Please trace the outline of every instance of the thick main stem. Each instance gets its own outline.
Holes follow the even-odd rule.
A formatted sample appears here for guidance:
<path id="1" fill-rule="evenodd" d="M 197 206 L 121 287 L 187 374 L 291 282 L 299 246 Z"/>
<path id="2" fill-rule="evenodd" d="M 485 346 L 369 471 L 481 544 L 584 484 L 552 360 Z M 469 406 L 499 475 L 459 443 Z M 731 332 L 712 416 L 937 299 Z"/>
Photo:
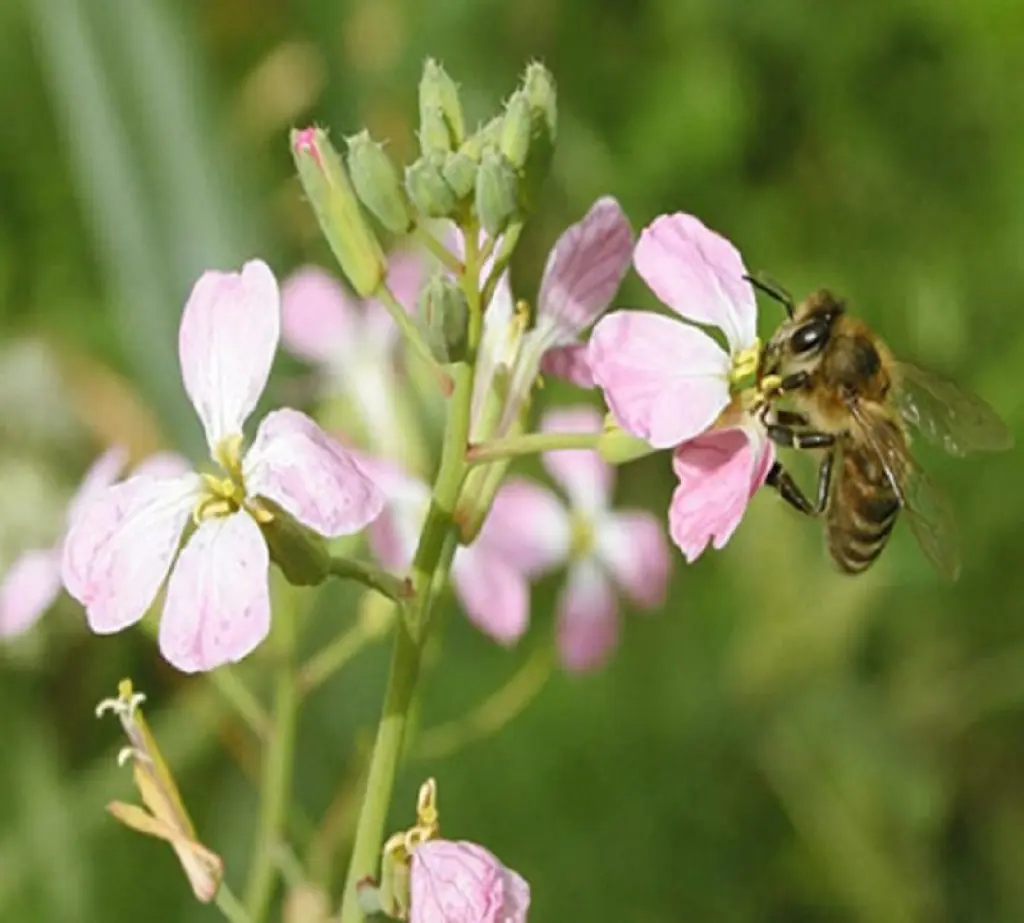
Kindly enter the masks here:
<path id="1" fill-rule="evenodd" d="M 340 912 L 340 923 L 361 923 L 363 915 L 358 896 L 358 884 L 377 872 L 391 797 L 420 671 L 423 648 L 431 612 L 446 581 L 456 547 L 454 511 L 468 467 L 465 456 L 469 433 L 473 383 L 473 359 L 480 335 L 479 253 L 476 230 L 467 228 L 465 270 L 462 282 L 470 310 L 470 362 L 457 364 L 450 371 L 454 383 L 440 466 L 431 496 L 430 505 L 411 568 L 413 595 L 397 624 L 383 709 L 367 773 L 365 792 L 358 822 Z"/>

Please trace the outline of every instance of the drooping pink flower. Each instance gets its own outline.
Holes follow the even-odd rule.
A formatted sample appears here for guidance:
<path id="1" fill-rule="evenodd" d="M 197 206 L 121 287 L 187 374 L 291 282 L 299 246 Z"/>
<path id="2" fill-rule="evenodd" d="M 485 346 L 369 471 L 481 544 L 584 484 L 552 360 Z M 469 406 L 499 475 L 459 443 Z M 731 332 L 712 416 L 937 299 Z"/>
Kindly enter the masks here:
<path id="1" fill-rule="evenodd" d="M 732 392 L 735 382 L 754 373 L 759 347 L 756 332 L 756 300 L 740 255 L 731 243 L 688 214 L 662 215 L 643 231 L 634 253 L 634 268 L 660 300 L 687 321 L 718 327 L 726 337 L 726 350 L 697 326 L 651 312 L 626 310 L 609 313 L 594 328 L 587 353 L 595 379 L 621 428 L 658 448 L 674 448 L 673 467 L 680 480 L 669 509 L 670 536 L 691 562 L 710 544 L 720 549 L 734 532 L 752 495 L 762 485 L 774 459 L 773 449 L 757 421 L 744 411 Z"/>
<path id="2" fill-rule="evenodd" d="M 535 322 L 531 330 L 525 330 L 525 318 L 516 311 L 507 273 L 503 276 L 486 311 L 474 388 L 472 440 L 477 441 L 505 434 L 522 409 L 541 370 L 589 387 L 593 386 L 584 348 L 578 337 L 605 311 L 628 269 L 632 251 L 633 235 L 629 221 L 616 200 L 610 196 L 597 199 L 582 219 L 562 233 L 549 253 L 537 300 Z M 490 399 L 501 401 L 497 413 L 490 413 L 484 407 Z M 482 431 L 483 420 L 493 420 L 491 431 Z M 500 371 L 508 375 L 506 382 L 495 382 Z"/>
<path id="3" fill-rule="evenodd" d="M 495 531 L 501 527 L 488 518 L 473 543 L 458 548 L 453 559 L 451 578 L 454 591 L 471 623 L 500 644 L 511 645 L 526 631 L 529 615 L 529 582 L 526 574 L 503 559 L 504 545 Z M 408 570 L 415 553 L 421 529 L 429 507 L 430 492 L 427 485 L 390 462 L 360 457 L 363 466 L 387 496 L 385 511 L 369 528 L 371 546 L 375 555 L 384 567 L 398 571 Z"/>
<path id="4" fill-rule="evenodd" d="M 98 458 L 88 470 L 75 494 L 70 501 L 65 519 L 65 528 L 53 547 L 26 551 L 13 562 L 0 581 L 0 638 L 12 638 L 27 632 L 52 605 L 58 596 L 61 585 L 60 573 L 64 534 L 75 516 L 94 498 L 117 480 L 125 464 L 127 452 L 119 446 L 108 450 Z M 160 453 L 149 458 L 136 467 L 135 473 L 143 473 L 159 467 L 179 473 L 187 470 L 187 463 L 179 456 L 169 453 Z"/>
<path id="5" fill-rule="evenodd" d="M 557 604 L 557 642 L 563 666 L 578 671 L 593 669 L 604 663 L 618 642 L 620 623 L 616 586 L 637 606 L 654 609 L 663 603 L 670 571 L 670 558 L 663 527 L 653 514 L 640 510 L 616 510 L 611 507 L 615 471 L 593 450 L 572 449 L 542 454 L 543 464 L 569 500 L 569 509 L 549 489 L 524 479 L 511 478 L 497 496 L 491 517 L 495 538 L 500 543 L 508 562 L 532 578 L 568 563 L 568 577 Z M 602 416 L 592 407 L 578 406 L 550 410 L 542 420 L 542 430 L 562 432 L 599 432 Z"/>
<path id="6" fill-rule="evenodd" d="M 243 428 L 267 382 L 279 339 L 280 306 L 277 282 L 267 264 L 254 259 L 236 273 L 206 271 L 194 286 L 183 313 L 178 340 L 184 387 L 201 420 L 212 459 L 222 468 L 221 477 L 190 472 L 177 477 L 144 472 L 102 491 L 74 518 L 63 549 L 62 579 L 69 592 L 85 606 L 89 626 L 97 633 L 116 632 L 142 619 L 170 572 L 159 633 L 160 651 L 169 662 L 188 673 L 239 660 L 256 647 L 269 631 L 268 549 L 258 524 L 271 515 L 260 499 L 270 500 L 307 528 L 330 538 L 358 531 L 379 514 L 384 497 L 355 461 L 308 417 L 288 408 L 270 412 L 261 423 L 250 448 L 243 454 Z M 191 519 L 196 524 L 179 555 L 181 537 Z"/>
<path id="7" fill-rule="evenodd" d="M 398 389 L 401 385 L 396 366 L 397 329 L 386 309 L 375 299 L 359 300 L 351 296 L 336 278 L 317 266 L 301 268 L 282 283 L 281 337 L 284 347 L 317 368 L 327 393 L 341 392 L 352 402 L 377 450 L 389 457 L 402 457 L 406 436 L 398 422 L 396 407 L 399 402 Z M 412 314 L 424 274 L 424 259 L 410 251 L 399 251 L 389 257 L 387 283 L 400 303 Z"/>
<path id="8" fill-rule="evenodd" d="M 472 842 L 432 839 L 415 847 L 411 861 L 409 922 L 414 923 L 525 923 L 530 905 L 530 889 L 528 883 L 514 871 L 506 867 L 490 851 Z"/>

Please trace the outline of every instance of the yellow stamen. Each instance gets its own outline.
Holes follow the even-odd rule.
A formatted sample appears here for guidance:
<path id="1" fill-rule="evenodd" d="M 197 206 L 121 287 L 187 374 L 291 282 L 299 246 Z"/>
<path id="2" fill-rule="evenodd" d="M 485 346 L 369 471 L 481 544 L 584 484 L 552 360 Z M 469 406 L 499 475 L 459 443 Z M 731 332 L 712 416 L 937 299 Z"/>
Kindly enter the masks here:
<path id="1" fill-rule="evenodd" d="M 733 356 L 732 365 L 729 374 L 729 383 L 734 385 L 756 374 L 760 360 L 761 350 L 761 342 L 756 337 L 752 345 L 740 351 Z"/>
<path id="2" fill-rule="evenodd" d="M 573 559 L 579 559 L 587 557 L 593 552 L 595 541 L 595 534 L 591 523 L 583 517 L 574 515 L 571 527 L 570 554 Z"/>

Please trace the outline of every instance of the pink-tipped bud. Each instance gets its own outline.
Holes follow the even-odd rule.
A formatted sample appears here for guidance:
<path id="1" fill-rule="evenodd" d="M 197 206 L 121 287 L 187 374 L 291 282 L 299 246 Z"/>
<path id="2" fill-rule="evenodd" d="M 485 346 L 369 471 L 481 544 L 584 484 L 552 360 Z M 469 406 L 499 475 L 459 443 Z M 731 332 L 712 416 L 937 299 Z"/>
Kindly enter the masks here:
<path id="1" fill-rule="evenodd" d="M 355 291 L 361 296 L 368 297 L 376 291 L 384 275 L 386 264 L 382 249 L 363 213 L 341 159 L 322 129 L 307 128 L 291 132 L 291 146 L 300 181 L 322 229 L 343 271 Z"/>
<path id="2" fill-rule="evenodd" d="M 514 871 L 506 867 L 488 850 L 471 842 L 436 839 L 423 843 L 413 850 L 411 869 L 409 923 L 525 923 L 530 903 L 530 889 L 526 881 Z"/>

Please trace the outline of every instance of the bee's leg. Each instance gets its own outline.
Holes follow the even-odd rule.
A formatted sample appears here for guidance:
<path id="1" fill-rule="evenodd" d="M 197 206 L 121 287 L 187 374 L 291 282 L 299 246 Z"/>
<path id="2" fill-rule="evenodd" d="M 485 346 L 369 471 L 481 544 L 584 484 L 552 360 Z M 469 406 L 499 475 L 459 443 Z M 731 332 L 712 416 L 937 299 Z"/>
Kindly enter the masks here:
<path id="1" fill-rule="evenodd" d="M 771 405 L 772 400 L 788 393 L 804 389 L 810 381 L 810 375 L 805 370 L 782 377 L 774 374 L 764 376 L 759 383 L 762 389 L 762 399 L 766 408 Z"/>
<path id="2" fill-rule="evenodd" d="M 775 409 L 773 416 L 773 422 L 780 425 L 790 427 L 805 427 L 809 425 L 809 419 L 806 414 L 782 409 Z"/>
<path id="3" fill-rule="evenodd" d="M 817 515 L 823 514 L 827 506 L 830 494 L 835 453 L 834 451 L 828 451 L 822 458 L 819 469 L 817 495 Z"/>
<path id="4" fill-rule="evenodd" d="M 818 514 L 815 508 L 807 498 L 788 472 L 776 461 L 772 466 L 765 480 L 765 484 L 775 489 L 783 499 L 798 511 L 808 516 L 814 517 Z"/>
<path id="5" fill-rule="evenodd" d="M 779 445 L 803 450 L 807 449 L 830 448 L 835 444 L 836 436 L 830 433 L 795 428 L 781 423 L 767 423 L 766 430 L 768 437 L 774 442 Z"/>
<path id="6" fill-rule="evenodd" d="M 789 292 L 785 290 L 782 286 L 772 280 L 764 278 L 745 275 L 744 278 L 754 287 L 783 305 L 788 315 L 792 317 L 794 310 L 794 301 Z"/>

